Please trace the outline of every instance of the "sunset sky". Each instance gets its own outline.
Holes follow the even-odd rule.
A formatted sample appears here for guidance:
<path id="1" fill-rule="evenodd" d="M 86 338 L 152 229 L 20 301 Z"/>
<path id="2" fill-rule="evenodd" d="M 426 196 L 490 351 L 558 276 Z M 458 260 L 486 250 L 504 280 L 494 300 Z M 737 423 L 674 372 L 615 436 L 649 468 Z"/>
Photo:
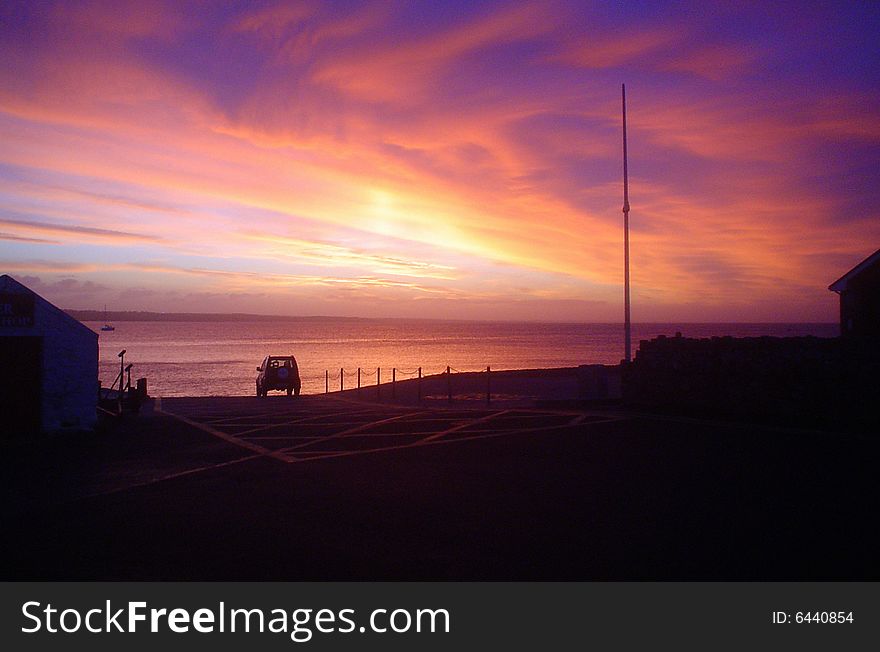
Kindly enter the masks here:
<path id="1" fill-rule="evenodd" d="M 623 277 L 620 83 L 627 84 L 634 321 L 834 321 L 838 298 L 826 286 L 880 246 L 880 5 L 872 3 L 656 2 L 167 2 L 1 2 L 0 7 L 0 268 L 64 308 L 126 310 L 569 321 L 622 320 Z"/>

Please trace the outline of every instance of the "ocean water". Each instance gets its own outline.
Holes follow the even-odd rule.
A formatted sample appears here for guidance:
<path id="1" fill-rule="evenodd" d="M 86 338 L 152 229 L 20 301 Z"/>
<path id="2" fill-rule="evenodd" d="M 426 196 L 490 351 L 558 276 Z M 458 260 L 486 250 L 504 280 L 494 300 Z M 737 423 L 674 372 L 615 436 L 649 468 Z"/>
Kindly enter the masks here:
<path id="1" fill-rule="evenodd" d="M 339 368 L 345 368 L 345 387 L 356 386 L 356 368 L 362 368 L 362 385 L 375 384 L 378 367 L 382 382 L 390 382 L 393 368 L 397 368 L 397 379 L 413 377 L 420 366 L 425 375 L 443 372 L 448 365 L 458 371 L 515 369 L 565 367 L 592 363 L 615 364 L 623 358 L 623 327 L 617 324 L 553 324 L 404 320 L 292 319 L 280 321 L 155 322 L 117 321 L 113 332 L 100 332 L 101 322 L 85 323 L 99 334 L 100 377 L 104 386 L 110 386 L 119 371 L 118 351 L 126 349 L 125 364 L 132 363 L 132 380 L 146 376 L 151 396 L 253 395 L 255 391 L 256 368 L 266 355 L 296 355 L 305 394 L 325 391 L 325 370 L 329 372 L 331 390 L 339 388 Z M 641 340 L 680 332 L 687 337 L 736 336 L 801 336 L 835 337 L 839 332 L 837 324 L 633 324 L 633 351 Z"/>

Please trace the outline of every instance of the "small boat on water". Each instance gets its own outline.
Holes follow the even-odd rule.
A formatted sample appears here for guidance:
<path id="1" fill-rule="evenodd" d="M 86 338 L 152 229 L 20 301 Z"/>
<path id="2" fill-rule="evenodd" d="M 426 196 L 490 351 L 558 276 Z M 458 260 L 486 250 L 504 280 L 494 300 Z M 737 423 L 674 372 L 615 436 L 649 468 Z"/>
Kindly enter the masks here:
<path id="1" fill-rule="evenodd" d="M 106 304 L 104 307 L 104 318 L 105 324 L 99 329 L 104 332 L 111 331 L 115 331 L 115 327 L 109 324 L 107 320 L 107 315 Z"/>

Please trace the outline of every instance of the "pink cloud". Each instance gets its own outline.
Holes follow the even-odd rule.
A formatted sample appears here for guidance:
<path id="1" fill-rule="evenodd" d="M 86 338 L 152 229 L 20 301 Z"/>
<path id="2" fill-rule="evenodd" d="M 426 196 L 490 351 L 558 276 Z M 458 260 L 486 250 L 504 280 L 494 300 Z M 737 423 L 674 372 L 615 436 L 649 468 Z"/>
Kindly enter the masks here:
<path id="1" fill-rule="evenodd" d="M 587 68 L 610 68 L 622 65 L 680 44 L 686 36 L 686 31 L 679 27 L 666 27 L 642 29 L 637 28 L 623 33 L 592 33 L 586 38 L 573 39 L 565 49 L 549 58 L 551 60 Z"/>
<path id="2" fill-rule="evenodd" d="M 253 11 L 237 19 L 231 26 L 232 31 L 254 33 L 262 38 L 275 42 L 287 31 L 302 25 L 304 21 L 314 15 L 317 10 L 317 5 L 311 2 L 286 3 L 282 2 Z"/>
<path id="3" fill-rule="evenodd" d="M 105 39 L 122 39 L 147 36 L 165 38 L 183 28 L 185 24 L 182 16 L 173 10 L 174 4 L 159 0 L 155 0 L 145 3 L 138 0 L 84 0 L 73 3 L 56 3 L 51 10 L 51 19 L 53 24 L 68 37 L 79 34 Z"/>
<path id="4" fill-rule="evenodd" d="M 316 65 L 310 78 L 319 85 L 328 85 L 356 98 L 374 102 L 390 102 L 407 104 L 424 99 L 438 79 L 459 57 L 484 47 L 525 40 L 550 32 L 554 28 L 555 18 L 537 5 L 522 5 L 509 7 L 434 35 L 376 46 L 367 51 L 353 51 Z"/>

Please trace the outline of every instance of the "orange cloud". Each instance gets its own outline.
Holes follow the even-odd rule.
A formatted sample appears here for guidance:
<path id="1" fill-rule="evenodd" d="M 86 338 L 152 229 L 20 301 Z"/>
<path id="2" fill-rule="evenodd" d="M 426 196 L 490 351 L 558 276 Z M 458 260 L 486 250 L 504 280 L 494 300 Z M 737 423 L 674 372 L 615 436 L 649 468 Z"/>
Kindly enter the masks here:
<path id="1" fill-rule="evenodd" d="M 521 5 L 505 8 L 466 24 L 448 29 L 442 33 L 372 48 L 368 53 L 359 51 L 316 64 L 310 79 L 320 85 L 326 84 L 358 98 L 376 102 L 390 102 L 406 104 L 424 99 L 424 94 L 430 92 L 440 75 L 460 57 L 484 47 L 529 39 L 553 30 L 555 20 L 538 5 Z"/>
<path id="2" fill-rule="evenodd" d="M 454 267 L 426 261 L 413 260 L 397 256 L 374 254 L 330 243 L 286 237 L 273 234 L 244 232 L 242 236 L 259 244 L 260 250 L 270 256 L 307 262 L 326 267 L 351 267 L 370 270 L 375 273 L 381 273 L 422 278 L 453 280 Z"/>
<path id="3" fill-rule="evenodd" d="M 755 46 L 714 44 L 682 49 L 679 53 L 671 53 L 666 60 L 658 64 L 658 69 L 668 71 L 689 73 L 714 81 L 719 81 L 741 72 L 751 67 L 762 54 Z"/>
<path id="4" fill-rule="evenodd" d="M 232 31 L 243 32 L 252 32 L 263 38 L 275 41 L 286 31 L 300 25 L 308 18 L 315 14 L 317 8 L 315 4 L 310 2 L 299 2 L 295 3 L 282 3 L 268 6 L 248 14 L 235 21 L 231 27 Z"/>
<path id="5" fill-rule="evenodd" d="M 51 10 L 52 23 L 60 29 L 68 39 L 80 34 L 92 36 L 97 36 L 102 39 L 121 39 L 150 36 L 164 38 L 183 27 L 183 18 L 172 10 L 173 5 L 162 0 L 145 3 L 138 0 L 84 0 L 74 3 L 56 3 Z"/>
<path id="6" fill-rule="evenodd" d="M 550 57 L 550 61 L 555 61 L 587 68 L 607 68 L 620 66 L 634 60 L 680 44 L 687 34 L 680 26 L 629 30 L 623 32 L 604 34 L 595 33 L 586 38 L 577 39 L 562 51 Z"/>

